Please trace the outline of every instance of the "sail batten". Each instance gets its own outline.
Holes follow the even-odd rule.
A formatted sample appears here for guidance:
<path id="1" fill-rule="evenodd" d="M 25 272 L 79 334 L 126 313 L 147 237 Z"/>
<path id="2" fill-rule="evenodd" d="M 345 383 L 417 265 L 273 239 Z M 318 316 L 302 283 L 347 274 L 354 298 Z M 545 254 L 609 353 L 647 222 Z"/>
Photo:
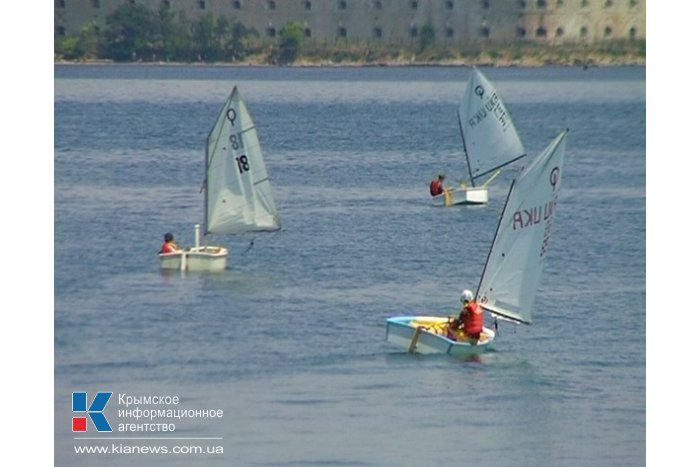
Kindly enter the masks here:
<path id="1" fill-rule="evenodd" d="M 234 87 L 210 132 L 207 142 L 205 229 L 205 233 L 222 234 L 280 230 L 281 226 L 256 129 L 251 116 L 236 87 Z"/>
<path id="2" fill-rule="evenodd" d="M 512 184 L 482 275 L 477 293 L 477 299 L 484 307 L 495 314 L 524 323 L 532 323 L 532 307 L 552 231 L 552 222 L 561 185 L 566 138 L 568 129 L 556 137 L 550 144 L 517 178 Z"/>
<path id="3" fill-rule="evenodd" d="M 474 180 L 517 160 L 525 155 L 525 151 L 519 136 L 506 107 L 492 83 L 475 67 L 474 67 L 458 110 L 458 120 L 470 178 L 474 185 Z"/>

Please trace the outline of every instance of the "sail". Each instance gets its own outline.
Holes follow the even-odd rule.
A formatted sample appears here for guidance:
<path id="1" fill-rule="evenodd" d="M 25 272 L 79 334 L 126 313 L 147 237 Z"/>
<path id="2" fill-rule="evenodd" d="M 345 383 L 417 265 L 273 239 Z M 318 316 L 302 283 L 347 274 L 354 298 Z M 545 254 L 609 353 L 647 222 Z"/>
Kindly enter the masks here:
<path id="1" fill-rule="evenodd" d="M 562 180 L 563 160 L 568 129 L 553 140 L 547 148 L 513 181 L 489 255 L 482 276 L 476 297 L 483 307 L 493 313 L 524 323 L 530 323 L 532 318 L 532 307 L 552 232 L 552 224 Z"/>
<path id="2" fill-rule="evenodd" d="M 254 123 L 236 87 L 234 88 L 222 109 L 208 137 L 206 154 L 205 205 L 205 233 L 224 234 L 276 230 L 281 229 L 281 224 L 272 194 L 271 187 Z"/>
<path id="3" fill-rule="evenodd" d="M 475 179 L 485 175 L 524 156 L 525 152 L 521 141 L 505 105 L 493 85 L 478 69 L 474 67 L 458 110 L 458 118 L 471 181 L 473 186 Z"/>

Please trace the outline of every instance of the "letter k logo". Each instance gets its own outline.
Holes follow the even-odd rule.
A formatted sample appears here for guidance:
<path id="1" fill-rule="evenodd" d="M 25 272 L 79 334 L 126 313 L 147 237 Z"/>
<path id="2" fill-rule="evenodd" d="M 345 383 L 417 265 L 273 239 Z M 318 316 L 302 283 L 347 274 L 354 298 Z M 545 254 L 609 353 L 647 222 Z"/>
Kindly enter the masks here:
<path id="1" fill-rule="evenodd" d="M 103 413 L 102 414 L 113 392 L 98 392 L 95 396 L 88 409 L 87 402 L 87 392 L 72 392 L 72 412 L 86 412 L 98 432 L 112 432 L 112 429 Z M 72 432 L 83 432 L 87 431 L 87 417 L 73 417 L 72 422 Z"/>

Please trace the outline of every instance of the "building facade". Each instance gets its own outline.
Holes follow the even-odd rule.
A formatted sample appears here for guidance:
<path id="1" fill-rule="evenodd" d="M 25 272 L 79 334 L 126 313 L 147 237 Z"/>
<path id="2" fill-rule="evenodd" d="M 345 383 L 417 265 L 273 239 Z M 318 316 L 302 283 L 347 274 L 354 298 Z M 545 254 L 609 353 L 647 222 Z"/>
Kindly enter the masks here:
<path id="1" fill-rule="evenodd" d="M 155 11 L 162 8 L 177 13 L 182 12 L 189 21 L 206 14 L 223 15 L 257 31 L 260 36 L 274 40 L 287 22 L 294 21 L 303 24 L 307 39 L 326 42 L 343 41 L 382 41 L 393 44 L 408 44 L 419 40 L 421 28 L 428 25 L 435 34 L 436 41 L 458 45 L 488 42 L 495 44 L 508 44 L 520 41 L 546 42 L 550 44 L 569 43 L 593 43 L 612 40 L 645 39 L 646 27 L 646 15 L 645 0 L 55 0 L 54 18 L 55 35 L 77 34 L 86 24 L 101 29 L 106 28 L 106 18 L 121 4 L 128 3 L 144 5 Z"/>

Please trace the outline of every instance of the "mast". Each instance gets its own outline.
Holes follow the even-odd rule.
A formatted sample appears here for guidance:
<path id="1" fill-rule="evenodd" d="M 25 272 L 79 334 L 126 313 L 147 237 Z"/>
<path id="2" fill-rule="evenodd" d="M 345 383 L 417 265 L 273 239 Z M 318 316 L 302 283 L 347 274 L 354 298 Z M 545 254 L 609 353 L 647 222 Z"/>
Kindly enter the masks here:
<path id="1" fill-rule="evenodd" d="M 205 237 L 208 233 L 208 187 L 207 189 L 208 173 L 209 160 L 208 149 L 208 137 L 206 142 L 205 140 L 204 156 L 205 160 L 204 169 L 204 179 L 201 187 L 200 192 L 204 191 L 204 203 L 203 207 L 204 211 L 204 220 L 203 218 L 204 233 Z"/>
<path id="2" fill-rule="evenodd" d="M 479 284 L 477 288 L 476 296 L 478 299 L 480 293 L 483 279 L 497 238 L 500 230 L 505 212 L 508 205 L 513 188 L 517 180 L 512 180 L 505 202 L 502 209 L 497 228 L 493 237 L 484 267 L 481 275 Z"/>
<path id="3" fill-rule="evenodd" d="M 470 179 L 472 187 L 476 186 L 474 180 L 469 159 L 469 155 L 467 149 L 466 141 L 465 139 L 463 127 L 459 110 L 459 108 L 457 112 L 458 117 L 458 121 L 460 129 L 460 133 L 463 144 L 463 148 L 465 153 L 467 164 Z"/>

